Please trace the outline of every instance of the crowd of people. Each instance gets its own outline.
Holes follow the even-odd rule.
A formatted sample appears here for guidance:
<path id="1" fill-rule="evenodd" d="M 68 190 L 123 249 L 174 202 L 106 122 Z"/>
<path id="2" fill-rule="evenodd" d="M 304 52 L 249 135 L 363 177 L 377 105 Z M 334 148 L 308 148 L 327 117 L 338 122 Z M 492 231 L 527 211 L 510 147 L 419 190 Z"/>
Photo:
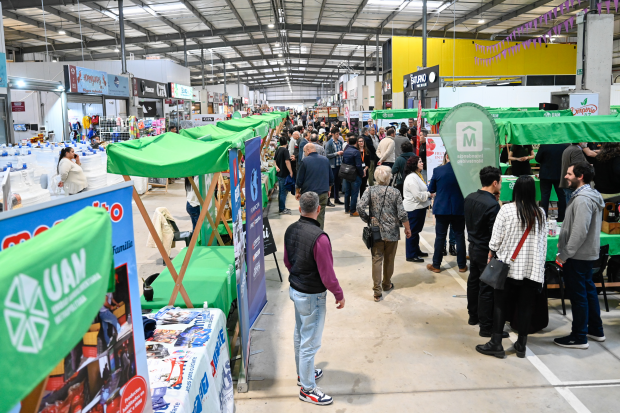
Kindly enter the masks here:
<path id="1" fill-rule="evenodd" d="M 479 325 L 479 335 L 490 340 L 475 347 L 479 353 L 500 358 L 507 356 L 501 341 L 509 335 L 504 329 L 507 319 L 518 335 L 514 348 L 518 357 L 526 357 L 528 335 L 536 331 L 532 325 L 536 300 L 540 298 L 545 282 L 550 192 L 553 186 L 558 196 L 558 221 L 563 222 L 555 265 L 561 266 L 568 289 L 573 318 L 571 334 L 553 339 L 556 345 L 568 348 L 588 349 L 588 340 L 605 341 L 596 288 L 592 279 L 593 264 L 599 258 L 603 195 L 620 193 L 620 143 L 541 145 L 536 154 L 531 146 L 507 146 L 505 152 L 517 179 L 513 189 L 513 201 L 499 205 L 503 174 L 498 167 L 486 166 L 479 171 L 480 189 L 464 197 L 447 153 L 443 165 L 435 168 L 427 182 L 425 149 L 426 132 L 421 130 L 419 140 L 412 122 L 382 129 L 370 120 L 358 136 L 339 121 L 329 125 L 311 115 L 301 114 L 290 121 L 292 128 L 283 131 L 276 154 L 276 164 L 281 185 L 288 185 L 299 202 L 300 220 L 290 226 L 285 235 L 285 263 L 290 272 L 290 297 L 294 304 L 296 323 L 294 340 L 300 400 L 325 406 L 334 400 L 318 388 L 315 382 L 325 374 L 314 366 L 314 357 L 320 347 L 325 317 L 326 291 L 333 293 L 339 310 L 345 306 L 344 294 L 334 271 L 330 240 L 325 231 L 325 212 L 328 207 L 343 204 L 346 215 L 360 218 L 374 240 L 370 249 L 373 298 L 376 303 L 382 301 L 384 293 L 395 289 L 392 278 L 401 231 L 406 238 L 406 261 L 423 264 L 429 253 L 420 249 L 420 236 L 430 207 L 435 220 L 435 239 L 432 260 L 425 265 L 428 271 L 441 274 L 448 238 L 451 255 L 455 255 L 459 273 L 468 273 L 467 290 L 468 325 Z M 482 280 L 491 261 L 509 264 L 504 282 L 493 285 Z M 540 189 L 543 200 L 537 201 L 537 191 L 530 164 L 533 158 L 540 164 Z M 291 214 L 286 205 L 287 189 L 280 187 L 279 214 Z"/>

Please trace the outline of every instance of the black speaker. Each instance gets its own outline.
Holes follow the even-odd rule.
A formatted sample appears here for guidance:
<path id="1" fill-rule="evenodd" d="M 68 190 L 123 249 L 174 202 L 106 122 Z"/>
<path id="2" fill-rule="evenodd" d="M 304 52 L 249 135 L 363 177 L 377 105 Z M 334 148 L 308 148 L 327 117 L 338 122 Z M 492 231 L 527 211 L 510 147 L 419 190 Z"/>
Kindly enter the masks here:
<path id="1" fill-rule="evenodd" d="M 558 110 L 558 104 L 548 103 L 539 103 L 539 110 Z"/>

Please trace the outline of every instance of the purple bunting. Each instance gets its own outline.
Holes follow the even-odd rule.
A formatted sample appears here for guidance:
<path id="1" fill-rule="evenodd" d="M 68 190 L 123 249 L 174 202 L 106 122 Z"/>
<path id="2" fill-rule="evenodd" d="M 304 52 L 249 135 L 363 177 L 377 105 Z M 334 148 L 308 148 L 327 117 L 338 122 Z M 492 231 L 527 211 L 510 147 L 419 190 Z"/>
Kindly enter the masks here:
<path id="1" fill-rule="evenodd" d="M 568 20 L 564 21 L 565 32 L 566 30 L 567 34 L 569 30 L 568 27 Z"/>
<path id="2" fill-rule="evenodd" d="M 565 8 L 567 13 L 569 10 L 569 0 L 566 0 L 565 4 L 564 2 L 564 6 Z"/>
<path id="3" fill-rule="evenodd" d="M 542 16 L 544 16 L 544 21 L 546 25 L 547 23 L 547 13 L 546 13 Z"/>
<path id="4" fill-rule="evenodd" d="M 606 4 L 607 13 L 609 14 L 610 12 L 610 0 L 606 0 L 605 4 Z"/>
<path id="5" fill-rule="evenodd" d="M 573 8 L 574 6 L 574 0 L 570 0 L 570 8 Z"/>
<path id="6" fill-rule="evenodd" d="M 614 4 L 616 12 L 617 14 L 618 10 L 618 0 L 614 0 Z"/>
<path id="7" fill-rule="evenodd" d="M 561 3 L 559 7 L 560 14 L 563 15 L 564 13 L 564 3 Z"/>
<path id="8" fill-rule="evenodd" d="M 507 52 L 505 49 L 502 53 L 504 59 L 506 59 L 506 56 Z"/>
<path id="9" fill-rule="evenodd" d="M 552 11 L 556 19 L 557 19 L 557 11 L 558 13 L 557 7 L 554 7 Z"/>
<path id="10" fill-rule="evenodd" d="M 533 22 L 534 28 L 536 31 L 537 27 L 537 19 L 534 19 Z"/>
<path id="11" fill-rule="evenodd" d="M 580 1 L 582 0 L 577 0 L 578 2 L 578 7 L 580 5 Z"/>
<path id="12" fill-rule="evenodd" d="M 602 3 L 598 3 L 597 6 L 598 13 L 600 16 L 602 8 Z"/>
<path id="13" fill-rule="evenodd" d="M 571 16 L 569 20 L 569 22 L 571 29 L 572 29 L 574 22 L 574 16 Z M 615 0 L 617 1 L 619 0 Z"/>

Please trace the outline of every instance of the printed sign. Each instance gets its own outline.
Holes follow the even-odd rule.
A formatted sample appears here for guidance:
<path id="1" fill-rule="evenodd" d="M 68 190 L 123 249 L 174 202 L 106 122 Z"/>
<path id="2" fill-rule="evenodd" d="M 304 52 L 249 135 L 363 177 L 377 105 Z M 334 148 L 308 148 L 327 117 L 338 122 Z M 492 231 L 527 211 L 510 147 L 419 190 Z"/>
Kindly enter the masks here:
<path id="1" fill-rule="evenodd" d="M 25 102 L 11 102 L 11 108 L 12 112 L 25 112 Z"/>
<path id="2" fill-rule="evenodd" d="M 168 97 L 168 86 L 166 83 L 162 83 L 144 79 L 137 78 L 133 77 L 133 95 L 138 97 L 147 98 L 151 98 L 162 99 Z"/>
<path id="3" fill-rule="evenodd" d="M 192 123 L 194 127 L 202 126 L 211 124 L 215 125 L 217 122 L 226 120 L 226 114 L 193 114 L 192 117 Z"/>
<path id="4" fill-rule="evenodd" d="M 142 109 L 143 113 L 143 117 L 148 118 L 152 118 L 157 117 L 157 107 L 156 102 L 152 101 L 141 101 L 139 105 Z"/>
<path id="5" fill-rule="evenodd" d="M 193 88 L 190 86 L 186 86 L 179 84 L 173 83 L 169 83 L 170 87 L 170 97 L 180 99 L 187 99 L 191 100 L 193 97 Z"/>
<path id="6" fill-rule="evenodd" d="M 403 76 L 403 85 L 405 93 L 417 90 L 434 89 L 439 88 L 439 65 L 431 67 Z"/>
<path id="7" fill-rule="evenodd" d="M 483 141 L 482 143 L 483 129 L 482 122 L 479 122 L 459 122 L 456 124 L 457 142 L 457 150 L 460 152 L 479 152 L 483 150 Z"/>
<path id="8" fill-rule="evenodd" d="M 598 93 L 587 94 L 583 93 L 577 94 L 569 94 L 569 103 L 570 109 L 574 116 L 589 116 L 598 115 L 599 97 Z"/>
<path id="9" fill-rule="evenodd" d="M 107 74 L 106 72 L 70 65 L 65 65 L 64 69 L 65 85 L 67 93 L 80 93 L 99 94 L 108 95 L 108 85 Z"/>
<path id="10" fill-rule="evenodd" d="M 435 168 L 442 165 L 446 151 L 444 146 L 443 141 L 439 135 L 435 134 L 428 134 L 427 137 L 426 147 L 427 169 L 427 178 L 428 182 L 430 182 Z"/>
<path id="11" fill-rule="evenodd" d="M 6 54 L 4 53 L 0 53 L 0 88 L 4 88 L 8 87 L 7 66 L 6 58 Z"/>
<path id="12" fill-rule="evenodd" d="M 109 96 L 124 97 L 128 98 L 130 95 L 129 79 L 125 76 L 108 74 L 108 90 L 107 95 Z"/>

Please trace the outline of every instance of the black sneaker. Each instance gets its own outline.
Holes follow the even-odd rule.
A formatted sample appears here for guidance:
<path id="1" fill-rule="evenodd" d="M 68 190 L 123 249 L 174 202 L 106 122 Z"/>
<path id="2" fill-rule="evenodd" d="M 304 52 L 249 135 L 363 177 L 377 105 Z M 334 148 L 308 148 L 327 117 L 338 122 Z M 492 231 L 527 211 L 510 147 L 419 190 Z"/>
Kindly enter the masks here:
<path id="1" fill-rule="evenodd" d="M 588 333 L 587 336 L 587 338 L 597 342 L 603 342 L 607 339 L 606 338 L 604 335 L 600 336 Z"/>
<path id="2" fill-rule="evenodd" d="M 470 315 L 468 320 L 468 324 L 471 325 L 477 325 L 479 322 L 479 317 L 476 315 Z"/>
<path id="3" fill-rule="evenodd" d="M 331 207 L 335 207 L 335 204 L 332 203 L 331 200 L 328 200 L 327 206 Z"/>
<path id="4" fill-rule="evenodd" d="M 492 337 L 492 333 L 490 330 L 488 331 L 480 329 L 479 336 L 484 337 L 488 337 L 488 338 Z M 504 331 L 502 333 L 502 338 L 509 338 L 509 333 Z"/>
<path id="5" fill-rule="evenodd" d="M 334 402 L 331 396 L 327 395 L 321 391 L 317 386 L 315 389 L 311 390 L 300 389 L 299 398 L 303 401 L 318 405 L 328 405 Z"/>
<path id="6" fill-rule="evenodd" d="M 582 349 L 588 349 L 589 345 L 587 339 L 583 340 L 579 340 L 571 335 L 568 336 L 554 339 L 554 343 L 559 346 L 567 348 Z"/>
<path id="7" fill-rule="evenodd" d="M 318 381 L 321 377 L 322 379 L 323 373 L 322 369 L 315 369 L 315 381 Z M 297 380 L 297 384 L 298 386 L 302 386 L 299 376 L 298 376 Z"/>
<path id="8" fill-rule="evenodd" d="M 455 256 L 457 255 L 456 246 L 455 244 L 450 244 L 449 249 L 449 251 L 450 255 Z"/>
<path id="9" fill-rule="evenodd" d="M 427 253 L 422 252 L 418 252 L 417 256 L 420 257 L 425 258 L 429 256 L 429 254 Z"/>
<path id="10" fill-rule="evenodd" d="M 442 255 L 445 256 L 447 256 L 448 255 L 447 250 L 448 249 L 444 246 Z"/>
<path id="11" fill-rule="evenodd" d="M 417 257 L 413 257 L 415 258 L 407 258 L 406 260 L 407 262 L 422 263 L 424 262 L 424 259 Z"/>
<path id="12" fill-rule="evenodd" d="M 291 215 L 291 210 L 287 209 L 286 209 L 282 211 L 279 211 L 279 214 L 282 215 Z"/>

